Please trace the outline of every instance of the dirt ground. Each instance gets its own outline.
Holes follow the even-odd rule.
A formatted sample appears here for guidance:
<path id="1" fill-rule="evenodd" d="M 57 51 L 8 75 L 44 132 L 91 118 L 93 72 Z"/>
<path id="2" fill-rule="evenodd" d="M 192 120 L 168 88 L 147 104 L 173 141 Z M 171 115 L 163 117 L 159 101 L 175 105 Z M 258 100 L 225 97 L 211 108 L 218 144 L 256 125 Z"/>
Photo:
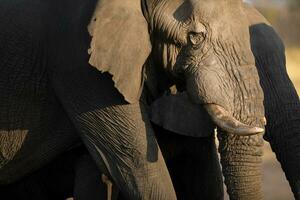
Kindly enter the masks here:
<path id="1" fill-rule="evenodd" d="M 287 181 L 279 163 L 276 159 L 275 155 L 272 151 L 269 144 L 265 142 L 265 147 L 263 165 L 263 182 L 264 200 L 290 200 L 294 199 L 292 193 L 290 189 Z M 289 75 L 291 79 L 296 87 L 299 95 L 300 93 L 300 48 L 294 48 L 292 49 L 287 49 L 286 53 L 287 59 L 287 66 Z M 228 196 L 226 196 L 225 200 L 229 200 Z"/>

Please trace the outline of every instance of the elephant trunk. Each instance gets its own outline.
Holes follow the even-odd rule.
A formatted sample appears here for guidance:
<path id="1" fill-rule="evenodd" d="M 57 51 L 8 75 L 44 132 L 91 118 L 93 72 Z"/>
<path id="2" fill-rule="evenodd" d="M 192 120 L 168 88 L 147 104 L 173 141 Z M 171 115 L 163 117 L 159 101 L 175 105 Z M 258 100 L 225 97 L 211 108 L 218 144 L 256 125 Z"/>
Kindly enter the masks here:
<path id="1" fill-rule="evenodd" d="M 236 134 L 233 132 L 227 132 L 226 130 L 218 129 L 219 150 L 224 178 L 225 178 L 225 183 L 227 187 L 227 191 L 229 195 L 231 200 L 258 200 L 263 199 L 262 188 L 262 166 L 263 144 L 264 144 L 263 137 L 263 133 L 261 133 L 254 135 L 245 136 Z M 264 118 L 251 115 L 246 117 L 245 114 L 241 113 L 241 110 L 235 110 L 234 114 L 239 121 L 244 121 L 243 119 L 248 118 L 247 123 L 251 126 L 263 127 L 264 123 Z M 253 107 L 258 106 L 254 99 L 251 101 L 249 101 L 249 107 Z"/>
<path id="2" fill-rule="evenodd" d="M 217 126 L 226 132 L 241 136 L 248 136 L 264 132 L 263 127 L 265 123 L 263 101 L 263 95 L 256 69 L 254 65 L 236 66 L 223 66 L 219 63 L 214 55 L 208 55 L 201 63 L 196 66 L 188 66 L 185 71 L 187 91 L 192 100 L 196 103 L 203 104 L 210 116 Z M 257 118 L 261 123 L 252 123 L 250 118 Z"/>
<path id="3" fill-rule="evenodd" d="M 213 58 L 203 61 L 206 65 L 194 67 L 186 74 L 187 80 L 187 90 L 192 100 L 197 103 L 203 104 L 211 117 L 218 127 L 218 138 L 220 142 L 219 150 L 228 193 L 232 199 L 245 200 L 255 200 L 262 199 L 262 189 L 261 185 L 262 177 L 263 132 L 265 123 L 263 101 L 263 94 L 259 83 L 259 79 L 254 65 L 234 66 L 223 66 L 217 62 Z"/>
<path id="4" fill-rule="evenodd" d="M 229 195 L 231 200 L 256 200 L 263 199 L 261 183 L 262 179 L 262 151 L 263 143 L 262 134 L 245 137 L 244 136 L 228 135 L 219 130 L 218 134 L 218 138 L 220 142 L 219 151 L 221 158 L 221 163 L 223 167 L 223 174 L 225 178 L 225 183 L 227 187 L 227 191 Z"/>
<path id="5" fill-rule="evenodd" d="M 249 136 L 244 136 L 238 135 L 233 132 L 229 132 L 222 130 L 218 130 L 219 148 L 219 152 L 221 157 L 221 161 L 223 173 L 225 179 L 225 183 L 227 187 L 227 191 L 229 195 L 232 200 L 258 200 L 263 199 L 261 181 L 262 183 L 262 166 L 263 144 L 264 144 L 263 137 L 263 133 L 258 134 Z M 264 120 L 259 119 L 262 117 L 248 117 L 247 124 L 254 126 L 263 127 Z M 257 106 L 257 105 L 253 101 L 252 106 Z M 236 118 L 242 121 L 241 116 Z"/>

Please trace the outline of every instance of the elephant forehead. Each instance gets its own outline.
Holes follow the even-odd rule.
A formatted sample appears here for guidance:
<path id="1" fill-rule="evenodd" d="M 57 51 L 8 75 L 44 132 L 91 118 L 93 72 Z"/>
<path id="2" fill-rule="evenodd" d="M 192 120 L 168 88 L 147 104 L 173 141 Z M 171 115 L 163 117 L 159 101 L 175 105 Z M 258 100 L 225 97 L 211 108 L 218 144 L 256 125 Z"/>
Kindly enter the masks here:
<path id="1" fill-rule="evenodd" d="M 188 1 L 193 9 L 194 12 L 199 12 L 208 14 L 209 13 L 213 13 L 218 15 L 216 16 L 219 16 L 227 12 L 230 12 L 241 9 L 242 3 L 240 0 L 197 0 L 190 0 Z"/>
<path id="2" fill-rule="evenodd" d="M 166 1 L 161 1 L 157 6 L 154 12 L 156 20 L 167 20 L 159 18 L 165 15 L 161 15 L 162 12 L 171 14 L 168 16 L 174 19 L 178 22 L 184 23 L 186 25 L 185 27 L 189 26 L 190 22 L 200 23 L 204 23 L 210 32 L 215 32 L 215 34 L 229 35 L 229 36 L 235 33 L 239 35 L 239 32 L 243 32 L 242 35 L 247 34 L 248 30 L 248 21 L 247 17 L 244 12 L 243 5 L 241 1 L 231 0 L 222 0 L 224 1 L 217 0 L 213 0 L 209 1 L 205 0 L 170 0 Z"/>
<path id="3" fill-rule="evenodd" d="M 202 18 L 202 20 L 206 19 L 208 21 L 218 20 L 223 19 L 227 17 L 232 17 L 238 14 L 241 14 L 242 9 L 242 5 L 240 1 L 219 1 L 213 0 L 209 1 L 205 0 L 169 0 L 169 1 L 161 3 L 166 6 L 164 6 L 164 10 L 169 13 L 172 13 L 175 19 L 180 20 L 185 19 L 189 17 L 195 17 Z"/>

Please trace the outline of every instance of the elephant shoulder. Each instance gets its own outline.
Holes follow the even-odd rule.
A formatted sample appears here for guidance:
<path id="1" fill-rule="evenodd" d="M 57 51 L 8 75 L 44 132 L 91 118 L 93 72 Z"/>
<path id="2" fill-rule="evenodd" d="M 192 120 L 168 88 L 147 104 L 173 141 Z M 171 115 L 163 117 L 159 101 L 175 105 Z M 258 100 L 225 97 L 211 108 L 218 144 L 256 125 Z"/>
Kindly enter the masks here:
<path id="1" fill-rule="evenodd" d="M 49 14 L 47 11 L 47 4 L 41 1 L 34 1 L 1 1 L 0 12 L 0 21 L 1 39 L 5 39 L 24 40 L 22 44 L 28 42 L 27 39 L 31 39 L 31 42 L 35 41 L 39 41 L 40 38 L 46 33 L 47 15 Z M 2 37 L 6 35 L 4 34 L 9 34 L 10 37 Z"/>

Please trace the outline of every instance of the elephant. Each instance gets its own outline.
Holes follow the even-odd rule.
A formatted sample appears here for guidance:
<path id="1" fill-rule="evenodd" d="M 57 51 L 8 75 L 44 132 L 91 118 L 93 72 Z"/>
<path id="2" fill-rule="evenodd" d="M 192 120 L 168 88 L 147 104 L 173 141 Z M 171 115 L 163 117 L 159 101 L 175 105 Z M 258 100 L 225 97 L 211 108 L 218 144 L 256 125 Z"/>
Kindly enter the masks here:
<path id="1" fill-rule="evenodd" d="M 107 171 L 126 199 L 176 199 L 175 191 L 167 168 L 150 122 L 147 108 L 148 102 L 157 98 L 171 86 L 175 84 L 179 90 L 186 91 L 192 102 L 205 109 L 211 119 L 218 127 L 221 159 L 227 190 L 232 199 L 262 199 L 261 172 L 263 138 L 265 119 L 263 102 L 264 96 L 251 47 L 249 29 L 253 11 L 240 0 L 166 0 L 92 0 L 88 1 L 70 0 L 57 1 L 25 0 L 17 1 L 3 0 L 1 5 L 0 29 L 4 30 L 0 38 L 1 71 L 0 130 L 1 151 L 0 162 L 0 184 L 8 184 L 45 165 L 63 152 L 82 141 L 100 170 Z M 148 89 L 143 90 L 145 84 Z"/>
<path id="2" fill-rule="evenodd" d="M 279 36 L 267 20 L 257 11 L 249 5 L 245 4 L 249 18 L 250 24 L 249 28 L 250 34 L 251 49 L 254 55 L 256 66 L 260 79 L 260 83 L 264 93 L 264 104 L 267 122 L 264 139 L 269 142 L 285 174 L 296 200 L 300 199 L 300 180 L 299 173 L 300 167 L 299 152 L 300 112 L 300 104 L 299 97 L 294 86 L 289 77 L 287 72 L 286 65 L 285 48 L 283 43 Z M 199 109 L 196 105 L 192 105 L 192 102 L 188 102 L 186 95 L 182 93 L 171 92 L 163 97 L 155 101 L 152 106 L 152 121 L 158 125 L 182 135 L 197 137 L 207 136 L 211 134 L 210 125 L 206 113 Z M 196 119 L 201 119 L 202 124 Z"/>

